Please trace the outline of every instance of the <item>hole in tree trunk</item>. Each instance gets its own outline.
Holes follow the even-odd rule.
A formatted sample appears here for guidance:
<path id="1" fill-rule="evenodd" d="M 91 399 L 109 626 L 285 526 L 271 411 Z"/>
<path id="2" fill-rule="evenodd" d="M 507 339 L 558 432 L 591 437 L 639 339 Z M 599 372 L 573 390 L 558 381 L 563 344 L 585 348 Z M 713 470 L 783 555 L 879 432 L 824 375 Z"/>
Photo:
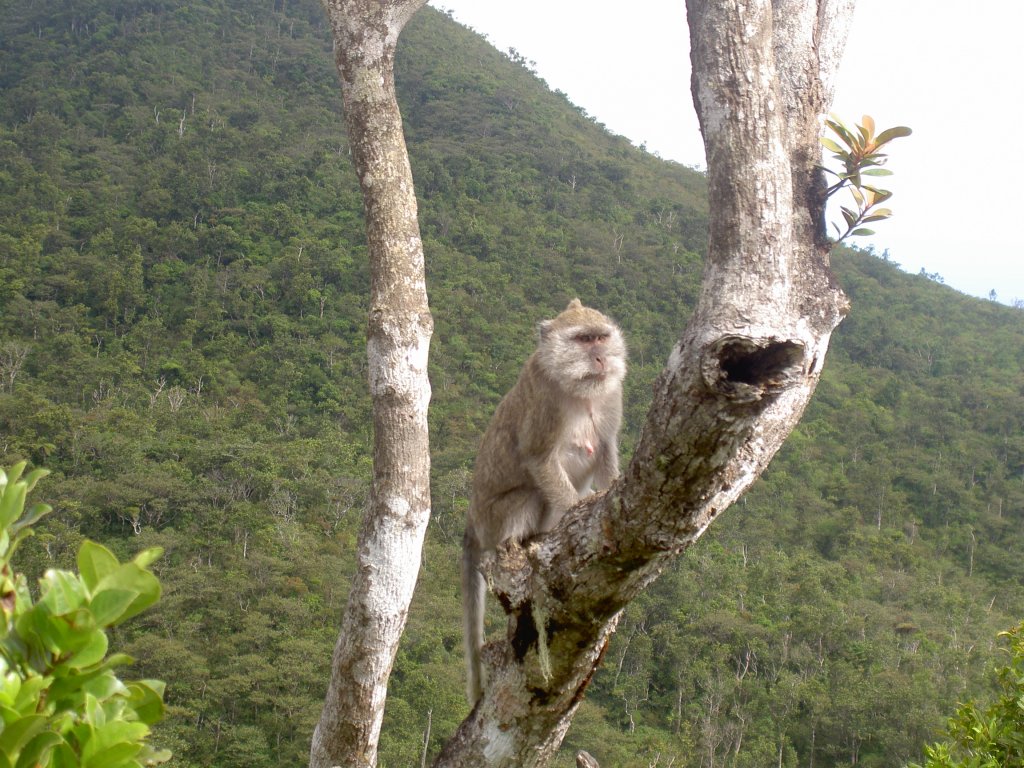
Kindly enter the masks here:
<path id="1" fill-rule="evenodd" d="M 538 630 L 533 620 L 532 603 L 528 601 L 516 611 L 516 615 L 514 629 L 511 634 L 510 640 L 517 659 L 522 661 L 531 645 L 535 644 L 538 638 Z"/>
<path id="2" fill-rule="evenodd" d="M 799 342 L 788 340 L 759 339 L 737 336 L 729 336 L 719 340 L 708 349 L 703 358 L 702 367 L 705 382 L 710 389 L 739 402 L 755 402 L 767 395 L 777 394 L 802 376 L 804 347 Z"/>
<path id="3" fill-rule="evenodd" d="M 779 380 L 791 375 L 791 369 L 801 363 L 803 348 L 794 342 L 774 342 L 762 347 L 758 346 L 747 340 L 735 340 L 725 344 L 720 351 L 719 364 L 727 379 L 731 382 L 759 386 L 778 384 Z"/>

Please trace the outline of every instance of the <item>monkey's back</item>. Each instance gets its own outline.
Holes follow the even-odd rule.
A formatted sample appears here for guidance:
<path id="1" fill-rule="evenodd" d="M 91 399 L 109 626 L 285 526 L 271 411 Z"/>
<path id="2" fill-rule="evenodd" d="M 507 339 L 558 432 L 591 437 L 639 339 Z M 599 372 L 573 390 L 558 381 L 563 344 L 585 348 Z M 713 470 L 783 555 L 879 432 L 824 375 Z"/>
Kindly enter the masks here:
<path id="1" fill-rule="evenodd" d="M 498 405 L 478 449 L 472 485 L 468 528 L 474 531 L 481 549 L 489 549 L 509 537 L 521 538 L 536 532 L 542 505 L 537 484 L 527 467 L 553 449 L 562 431 L 560 402 L 564 396 L 542 371 L 534 353 L 524 366 L 516 382 Z"/>

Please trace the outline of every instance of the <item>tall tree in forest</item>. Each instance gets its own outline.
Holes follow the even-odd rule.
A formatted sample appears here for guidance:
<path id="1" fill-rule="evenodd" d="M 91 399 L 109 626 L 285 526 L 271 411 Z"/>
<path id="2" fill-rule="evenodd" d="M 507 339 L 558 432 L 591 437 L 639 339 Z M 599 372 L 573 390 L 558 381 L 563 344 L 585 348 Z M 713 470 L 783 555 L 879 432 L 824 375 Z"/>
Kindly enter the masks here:
<path id="1" fill-rule="evenodd" d="M 374 766 L 387 685 L 419 570 L 422 546 L 430 511 L 429 462 L 427 410 L 431 394 L 426 365 L 433 324 L 426 297 L 424 265 L 413 182 L 394 88 L 393 67 L 395 47 L 402 27 L 427 0 L 327 0 L 326 7 L 331 20 L 348 137 L 363 197 L 371 273 L 371 293 L 367 345 L 374 428 L 373 478 L 368 509 L 359 534 L 357 565 L 332 662 L 332 673 L 321 718 L 313 735 L 311 766 Z"/>
<path id="2" fill-rule="evenodd" d="M 484 652 L 489 682 L 481 700 L 436 760 L 436 766 L 543 766 L 553 759 L 623 607 L 755 480 L 798 421 L 818 381 L 830 336 L 846 310 L 846 300 L 830 276 L 818 138 L 853 6 L 852 0 L 688 0 L 694 98 L 706 146 L 711 217 L 708 254 L 699 304 L 657 383 L 652 407 L 632 461 L 618 484 L 576 506 L 555 530 L 524 548 L 509 544 L 487 565 L 488 579 L 509 616 L 506 638 L 489 644 Z M 397 475 L 426 466 L 426 439 L 401 445 L 403 453 L 396 464 L 382 409 L 411 405 L 417 421 L 426 405 L 427 381 L 407 375 L 386 386 L 380 364 L 423 366 L 429 325 L 425 299 L 397 296 L 385 307 L 375 295 L 372 312 L 388 318 L 383 328 L 411 341 L 415 356 L 382 356 L 371 319 L 371 380 L 375 401 L 375 502 L 364 524 L 360 567 L 345 616 L 327 703 L 314 740 L 312 766 L 373 766 L 386 678 L 408 601 L 371 600 L 372 588 L 399 573 L 414 576 L 409 550 L 426 510 L 425 481 L 419 474 L 400 496 Z M 349 132 L 366 203 L 372 260 L 390 258 L 384 248 L 374 246 L 376 215 L 385 210 L 415 215 L 411 184 L 391 186 L 376 174 L 407 168 L 391 83 L 391 53 L 402 25 L 421 3 L 380 0 L 332 0 L 328 4 L 334 27 Z M 397 251 L 415 241 L 418 254 L 407 263 L 422 270 L 418 238 L 394 242 Z M 407 275 L 407 284 L 422 288 L 422 272 Z M 342 698 L 367 685 L 365 699 Z M 404 333 L 394 324 L 404 318 L 410 327 Z"/>

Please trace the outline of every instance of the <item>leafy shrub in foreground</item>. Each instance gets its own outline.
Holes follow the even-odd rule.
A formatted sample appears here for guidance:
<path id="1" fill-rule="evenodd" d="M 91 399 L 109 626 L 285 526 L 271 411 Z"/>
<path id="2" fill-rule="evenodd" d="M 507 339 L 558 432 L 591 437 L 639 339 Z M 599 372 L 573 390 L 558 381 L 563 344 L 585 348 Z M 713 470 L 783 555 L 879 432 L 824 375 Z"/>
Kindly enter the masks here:
<path id="1" fill-rule="evenodd" d="M 160 595 L 160 583 L 147 567 L 161 554 L 159 547 L 142 551 L 133 561 L 121 564 L 108 549 L 90 541 L 83 542 L 77 560 L 80 574 L 50 568 L 39 581 L 39 600 L 34 600 L 24 576 L 13 569 L 10 561 L 19 543 L 31 533 L 31 525 L 52 510 L 46 504 L 35 504 L 25 513 L 26 496 L 47 470 L 36 469 L 23 477 L 25 461 L 0 472 L 0 728 L 0 768 L 139 768 L 168 760 L 170 752 L 155 750 L 145 743 L 151 725 L 163 717 L 163 682 L 153 680 L 122 682 L 112 670 L 131 661 L 125 654 L 107 655 L 108 641 L 105 629 L 120 623 L 155 603 Z"/>
<path id="2" fill-rule="evenodd" d="M 998 634 L 1008 642 L 1009 663 L 996 670 L 997 680 L 1002 693 L 995 701 L 983 709 L 973 702 L 962 704 L 947 725 L 947 741 L 934 744 L 925 748 L 927 758 L 924 768 L 1021 768 L 1024 764 L 1024 621 L 1018 627 Z M 922 768 L 914 764 L 908 768 Z"/>

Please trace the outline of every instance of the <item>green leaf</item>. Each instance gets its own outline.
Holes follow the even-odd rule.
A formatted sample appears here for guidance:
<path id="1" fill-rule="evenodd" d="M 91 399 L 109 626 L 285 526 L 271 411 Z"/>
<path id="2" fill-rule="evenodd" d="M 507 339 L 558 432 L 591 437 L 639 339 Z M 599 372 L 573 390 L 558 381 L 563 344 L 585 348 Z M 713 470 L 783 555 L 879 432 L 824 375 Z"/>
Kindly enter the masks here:
<path id="1" fill-rule="evenodd" d="M 105 632 L 99 628 L 89 633 L 87 642 L 75 653 L 61 664 L 73 669 L 83 669 L 94 665 L 103 660 L 108 648 L 108 639 Z"/>
<path id="2" fill-rule="evenodd" d="M 864 236 L 871 235 L 875 234 L 874 230 L 866 228 L 859 228 L 854 230 L 849 234 L 852 236 Z"/>
<path id="3" fill-rule="evenodd" d="M 52 660 L 39 652 L 44 651 L 55 656 L 65 652 L 69 643 L 68 639 L 69 629 L 66 622 L 54 618 L 45 611 L 39 610 L 38 607 L 30 613 L 20 617 L 17 624 L 18 632 L 26 638 L 29 654 L 41 654 L 35 658 L 38 669 L 48 669 Z"/>
<path id="4" fill-rule="evenodd" d="M 12 702 L 13 708 L 23 713 L 34 711 L 45 690 L 52 683 L 52 677 L 33 676 L 21 681 L 21 685 L 17 691 Z"/>
<path id="5" fill-rule="evenodd" d="M 118 666 L 123 666 L 132 664 L 136 660 L 132 657 L 123 653 L 115 653 L 108 657 L 103 666 L 104 669 L 109 669 Z"/>
<path id="6" fill-rule="evenodd" d="M 95 694 L 89 693 L 93 683 L 105 674 L 103 671 L 89 670 L 82 673 L 76 673 L 68 667 L 62 666 L 54 670 L 65 674 L 55 675 L 54 681 L 49 690 L 49 700 L 58 703 L 63 707 L 71 707 L 81 710 L 81 703 L 83 699 L 88 700 L 96 698 Z M 102 691 L 102 685 L 97 688 Z"/>
<path id="7" fill-rule="evenodd" d="M 157 694 L 162 700 L 165 695 L 166 689 L 166 681 L 155 679 L 145 679 L 143 680 L 135 681 L 137 684 L 145 686 L 149 688 Z"/>
<path id="8" fill-rule="evenodd" d="M 888 155 L 880 153 L 873 153 L 860 158 L 858 165 L 862 169 L 877 166 L 884 166 L 888 159 Z"/>
<path id="9" fill-rule="evenodd" d="M 128 685 L 129 694 L 129 702 L 135 711 L 140 721 L 150 725 L 162 720 L 164 713 L 164 706 L 163 702 L 164 684 L 160 681 L 147 680 L 133 682 Z"/>
<path id="10" fill-rule="evenodd" d="M 10 757 L 18 755 L 26 744 L 47 726 L 47 718 L 39 713 L 22 717 L 11 723 L 6 723 L 0 737 L 0 752 Z"/>
<path id="11" fill-rule="evenodd" d="M 34 488 L 37 482 L 46 476 L 50 474 L 50 470 L 42 468 L 38 468 L 33 470 L 25 477 L 24 482 L 26 485 L 26 491 L 31 492 Z"/>
<path id="12" fill-rule="evenodd" d="M 836 159 L 842 159 L 847 153 L 834 141 L 826 137 L 822 137 L 818 140 L 825 148 L 842 156 Z"/>
<path id="13" fill-rule="evenodd" d="M 137 741 L 135 742 L 124 742 L 115 744 L 86 758 L 83 754 L 81 768 L 127 768 L 133 764 L 132 758 L 140 753 L 143 745 Z"/>
<path id="14" fill-rule="evenodd" d="M 0 496 L 0 527 L 6 529 L 19 517 L 24 507 L 25 498 L 27 493 L 27 486 L 23 483 L 13 483 L 9 482 Z"/>
<path id="15" fill-rule="evenodd" d="M 18 718 L 18 711 L 13 707 L 22 686 L 22 678 L 14 672 L 3 675 L 0 685 L 0 722 L 6 722 Z M 5 710 L 10 710 L 10 715 L 5 715 Z"/>
<path id="16" fill-rule="evenodd" d="M 893 192 L 886 190 L 880 189 L 870 186 L 865 185 L 863 189 L 870 191 L 874 197 L 873 205 L 877 205 L 892 197 Z"/>
<path id="17" fill-rule="evenodd" d="M 912 134 L 912 129 L 905 126 L 897 126 L 882 131 L 876 138 L 876 145 L 880 146 L 896 138 L 905 137 Z"/>
<path id="18" fill-rule="evenodd" d="M 11 533 L 17 533 L 28 526 L 32 525 L 44 516 L 52 512 L 52 507 L 46 504 L 40 503 L 36 503 L 29 509 L 28 513 L 15 522 L 10 525 Z"/>
<path id="19" fill-rule="evenodd" d="M 80 547 L 77 556 L 77 563 L 82 579 L 90 591 L 94 591 L 97 585 L 103 578 L 117 569 L 121 565 L 110 550 L 99 544 L 90 540 L 85 540 Z"/>
<path id="20" fill-rule="evenodd" d="M 164 551 L 163 547 L 152 547 L 143 550 L 136 555 L 132 562 L 136 564 L 139 568 L 145 569 L 163 555 Z"/>
<path id="21" fill-rule="evenodd" d="M 27 527 L 23 528 L 16 523 L 12 525 L 10 530 L 14 531 L 16 528 L 20 528 L 15 536 L 12 537 L 6 545 L 8 558 L 10 558 L 19 545 L 24 539 L 28 538 L 34 534 L 33 530 Z M 4 541 L 7 542 L 6 531 Z"/>
<path id="22" fill-rule="evenodd" d="M 149 733 L 148 726 L 140 722 L 129 722 L 122 720 L 113 720 L 96 727 L 82 749 L 82 768 L 89 766 L 105 766 L 116 765 L 138 753 L 141 748 L 139 741 Z"/>
<path id="23" fill-rule="evenodd" d="M 891 170 L 883 168 L 868 168 L 861 171 L 862 175 L 875 176 L 890 176 L 894 174 Z"/>
<path id="24" fill-rule="evenodd" d="M 0 720 L 6 728 L 6 724 L 15 722 L 21 718 L 22 713 L 8 706 L 0 705 Z"/>
<path id="25" fill-rule="evenodd" d="M 81 687 L 83 691 L 92 695 L 101 700 L 105 700 L 119 694 L 127 693 L 129 689 L 111 671 L 107 670 L 101 673 L 96 675 Z"/>
<path id="26" fill-rule="evenodd" d="M 115 623 L 119 623 L 130 618 L 156 602 L 160 598 L 161 588 L 159 581 L 152 573 L 141 568 L 133 562 L 124 564 L 111 573 L 105 576 L 97 585 L 95 594 L 111 589 L 134 592 L 136 596 Z"/>
<path id="27" fill-rule="evenodd" d="M 33 768 L 47 764 L 50 751 L 63 742 L 62 736 L 52 731 L 43 731 L 33 738 L 22 751 L 17 763 L 17 768 Z"/>
<path id="28" fill-rule="evenodd" d="M 120 619 L 132 603 L 139 595 L 139 591 L 133 590 L 111 588 L 98 592 L 90 603 L 90 608 L 98 626 L 105 627 L 113 625 Z"/>
<path id="29" fill-rule="evenodd" d="M 100 701 L 93 695 L 86 693 L 84 704 L 80 707 L 80 711 L 84 713 L 83 722 L 88 729 L 93 730 L 106 724 L 107 720 L 106 713 Z M 83 740 L 87 737 L 83 732 L 79 738 Z"/>
<path id="30" fill-rule="evenodd" d="M 85 604 L 87 599 L 85 586 L 77 575 L 68 571 L 56 569 L 50 569 L 45 573 L 41 583 L 41 589 L 43 593 L 40 605 L 46 606 L 53 615 L 58 616 L 64 615 L 76 610 Z"/>
<path id="31" fill-rule="evenodd" d="M 9 472 L 4 473 L 0 469 L 0 486 L 16 484 L 22 473 L 27 465 L 27 461 L 24 460 L 11 466 Z"/>
<path id="32" fill-rule="evenodd" d="M 851 147 L 855 145 L 856 139 L 853 134 L 839 118 L 832 113 L 826 121 L 826 125 Z"/>
<path id="33" fill-rule="evenodd" d="M 48 768 L 79 768 L 79 762 L 77 757 L 74 752 L 68 744 L 65 742 L 56 746 L 51 755 L 51 766 Z"/>

